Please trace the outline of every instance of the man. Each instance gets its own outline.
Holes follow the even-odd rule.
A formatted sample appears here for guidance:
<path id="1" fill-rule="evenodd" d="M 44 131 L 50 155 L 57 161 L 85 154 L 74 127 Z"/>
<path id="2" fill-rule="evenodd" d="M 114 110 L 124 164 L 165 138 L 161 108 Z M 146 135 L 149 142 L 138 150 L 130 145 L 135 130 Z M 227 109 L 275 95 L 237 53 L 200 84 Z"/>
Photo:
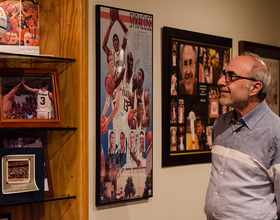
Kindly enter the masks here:
<path id="1" fill-rule="evenodd" d="M 123 67 L 124 69 L 125 67 L 125 51 L 127 43 L 127 34 L 128 30 L 127 28 L 121 19 L 119 15 L 117 20 L 120 24 L 124 32 L 123 42 L 121 46 L 121 50 L 119 47 L 119 38 L 117 34 L 114 34 L 113 37 L 113 47 L 115 47 L 111 50 L 109 49 L 107 45 L 110 33 L 113 26 L 116 20 L 112 20 L 114 19 L 110 18 L 110 23 L 106 33 L 105 34 L 102 46 L 105 53 L 108 55 L 109 52 L 112 51 L 114 59 L 114 63 L 115 69 L 119 73 Z"/>
<path id="2" fill-rule="evenodd" d="M 111 169 L 112 169 L 116 168 L 114 166 L 115 164 L 114 163 L 115 147 L 115 134 L 113 130 L 111 130 L 111 132 L 109 134 L 109 138 L 108 155 L 106 161 L 105 167 L 107 174 L 106 174 L 107 176 L 110 166 L 111 163 Z"/>
<path id="3" fill-rule="evenodd" d="M 143 130 L 143 124 L 144 112 L 143 103 L 141 99 L 137 99 L 137 106 L 136 113 L 130 124 L 130 128 L 133 129 L 137 129 L 137 131 L 140 131 L 142 128 Z M 140 132 L 136 132 L 138 133 Z"/>
<path id="4" fill-rule="evenodd" d="M 21 41 L 23 38 L 25 42 L 25 37 L 26 33 L 27 33 L 31 34 L 26 36 L 30 36 L 32 40 L 32 45 L 27 45 L 23 44 L 26 46 L 32 46 L 34 44 L 39 45 L 40 36 L 39 29 L 38 27 L 37 29 L 37 20 L 36 16 L 30 15 L 27 17 L 26 18 L 26 23 L 28 27 L 22 30 L 21 33 Z"/>
<path id="5" fill-rule="evenodd" d="M 119 74 L 116 81 L 116 85 L 118 85 L 120 80 L 121 80 L 120 102 L 120 107 L 119 111 L 122 116 L 122 120 L 126 122 L 127 123 L 120 128 L 124 129 L 129 129 L 128 120 L 128 114 L 131 108 L 131 99 L 132 93 L 136 90 L 137 86 L 137 77 L 135 73 L 133 71 L 133 56 L 131 52 L 130 51 L 127 55 L 127 68 Z"/>
<path id="6" fill-rule="evenodd" d="M 177 62 L 177 50 L 178 42 L 173 42 L 172 47 L 172 60 L 173 66 L 176 66 Z"/>
<path id="7" fill-rule="evenodd" d="M 149 96 L 148 92 L 143 88 L 144 78 L 144 70 L 140 68 L 138 72 L 137 81 L 137 89 L 132 93 L 131 98 L 131 107 L 132 109 L 136 109 L 137 108 L 136 104 L 138 99 L 141 99 L 143 107 L 143 111 L 142 126 L 145 127 L 149 127 L 150 125 L 150 111 Z M 134 105 L 135 102 L 135 107 Z"/>
<path id="8" fill-rule="evenodd" d="M 182 94 L 195 95 L 196 93 L 196 78 L 195 80 L 196 72 L 196 57 L 195 52 L 192 46 L 187 45 L 183 45 L 181 49 L 181 66 L 182 80 L 179 84 L 179 90 L 180 94 Z"/>
<path id="9" fill-rule="evenodd" d="M 219 81 L 221 70 L 222 70 L 220 65 L 219 62 L 219 54 L 220 53 L 216 52 L 215 57 L 215 62 L 213 66 L 213 82 L 211 83 L 217 83 L 218 79 Z"/>
<path id="10" fill-rule="evenodd" d="M 120 95 L 120 88 L 121 88 L 120 84 L 116 86 L 114 91 L 112 95 L 109 95 L 107 92 L 106 99 L 106 100 L 103 111 L 101 115 L 101 118 L 105 117 L 105 115 L 110 105 L 110 98 L 111 100 L 112 111 L 109 117 L 105 118 L 106 120 L 101 129 L 104 131 L 106 131 L 110 121 L 113 119 L 113 127 L 114 129 L 118 129 L 121 122 L 122 121 L 118 122 L 118 120 L 122 120 L 122 119 L 118 110 L 119 109 Z M 107 59 L 107 63 L 109 70 L 109 74 L 113 75 L 115 79 L 115 76 L 116 72 L 114 68 L 114 60 L 112 52 L 110 51 L 108 54 Z"/>
<path id="11" fill-rule="evenodd" d="M 25 80 L 23 83 L 24 88 L 28 91 L 34 93 L 36 93 L 37 99 L 37 118 L 40 119 L 51 119 L 52 117 L 51 112 L 52 114 L 52 106 L 54 102 L 53 95 L 53 93 L 48 90 L 48 86 L 47 82 L 43 81 L 42 84 L 41 89 L 33 88 L 31 88 L 26 85 L 25 84 Z"/>
<path id="12" fill-rule="evenodd" d="M 16 86 L 8 93 L 3 96 L 2 100 L 3 104 L 3 108 L 4 118 L 7 118 L 9 115 L 12 109 L 12 103 L 14 100 L 14 96 L 20 87 L 24 82 L 24 80 L 22 80 L 21 83 L 20 83 Z"/>
<path id="13" fill-rule="evenodd" d="M 141 131 L 140 134 L 140 153 L 146 152 L 145 151 L 145 138 L 144 131 Z"/>
<path id="14" fill-rule="evenodd" d="M 11 35 L 11 43 L 10 41 L 11 45 L 17 45 L 18 47 L 19 43 L 19 34 L 16 30 L 15 32 L 12 32 Z"/>
<path id="15" fill-rule="evenodd" d="M 120 136 L 120 142 L 119 140 L 120 149 L 118 150 L 118 154 L 116 160 L 116 167 L 119 171 L 124 165 L 125 163 L 125 157 L 123 156 L 125 153 L 125 136 L 124 131 L 121 131 Z"/>
<path id="16" fill-rule="evenodd" d="M 280 127 L 280 118 L 270 110 L 264 100 L 266 96 L 269 86 L 271 80 L 271 76 L 264 62 L 257 55 L 247 52 L 242 55 L 235 58 L 225 67 L 224 75 L 219 79 L 218 84 L 220 86 L 221 94 L 220 101 L 221 105 L 231 106 L 234 110 L 220 115 L 216 120 L 213 126 L 212 172 L 207 192 L 205 206 L 204 210 L 208 219 L 236 219 L 257 220 L 279 219 L 280 215 Z"/>
<path id="17" fill-rule="evenodd" d="M 33 42 L 32 35 L 28 32 L 24 34 L 24 46 L 33 46 Z"/>
<path id="18" fill-rule="evenodd" d="M 135 148 L 135 142 L 134 131 L 131 131 L 130 134 L 130 155 L 133 160 L 134 161 L 135 161 L 138 168 L 140 168 L 142 165 L 141 161 L 138 159 L 137 159 L 136 155 L 138 154 L 138 150 L 139 149 Z"/>

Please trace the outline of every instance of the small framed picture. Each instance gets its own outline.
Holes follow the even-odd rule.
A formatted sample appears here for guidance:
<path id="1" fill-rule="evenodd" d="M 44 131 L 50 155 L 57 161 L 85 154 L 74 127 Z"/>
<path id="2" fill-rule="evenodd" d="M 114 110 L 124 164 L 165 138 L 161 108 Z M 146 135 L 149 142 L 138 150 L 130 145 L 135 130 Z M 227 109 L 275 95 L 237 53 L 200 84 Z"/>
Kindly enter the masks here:
<path id="1" fill-rule="evenodd" d="M 0 127 L 62 127 L 62 123 L 60 101 L 60 96 L 58 80 L 58 73 L 57 69 L 31 69 L 5 68 L 0 70 L 0 90 L 2 97 L 0 100 Z"/>
<path id="2" fill-rule="evenodd" d="M 23 134 L 13 134 L 13 136 L 7 136 L 3 139 L 4 147 L 7 148 L 40 148 L 44 147 L 46 140 L 46 139 L 43 134 L 36 134 L 32 136 L 32 135 L 25 133 L 21 133 Z M 44 149 L 44 155 L 45 159 L 44 164 L 44 186 L 45 196 L 53 196 L 53 188 L 51 175 L 49 161 L 48 152 L 46 146 Z"/>

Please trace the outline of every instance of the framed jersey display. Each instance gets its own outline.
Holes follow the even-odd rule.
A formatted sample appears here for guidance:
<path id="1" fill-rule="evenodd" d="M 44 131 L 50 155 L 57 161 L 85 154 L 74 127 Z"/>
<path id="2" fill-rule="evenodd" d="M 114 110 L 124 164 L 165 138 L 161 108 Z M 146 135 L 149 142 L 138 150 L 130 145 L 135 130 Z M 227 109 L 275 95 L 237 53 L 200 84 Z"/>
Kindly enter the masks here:
<path id="1" fill-rule="evenodd" d="M 216 118 L 221 114 L 229 110 L 226 106 L 219 105 L 219 88 L 217 84 L 222 71 L 229 62 L 231 57 L 232 39 L 188 31 L 167 27 L 163 27 L 162 82 L 162 167 L 171 166 L 211 162 L 212 134 L 212 126 Z"/>
<path id="2" fill-rule="evenodd" d="M 56 69 L 26 69 L 9 68 L 0 70 L 0 89 L 2 97 L 0 100 L 0 127 L 62 127 L 62 119 L 60 103 L 60 96 L 58 80 L 58 73 Z"/>
<path id="3" fill-rule="evenodd" d="M 96 7 L 96 51 L 97 111 L 97 125 L 96 129 L 97 133 L 96 160 L 96 206 L 112 203 L 147 198 L 153 196 L 153 190 L 152 186 L 153 178 L 152 172 L 153 168 L 152 152 L 153 112 L 153 35 L 153 16 L 149 14 L 98 5 Z"/>
<path id="4" fill-rule="evenodd" d="M 279 85 L 280 56 L 280 47 L 278 47 L 262 44 L 245 41 L 239 41 L 239 54 L 241 54 L 246 51 L 250 51 L 250 52 L 258 54 L 261 58 L 266 64 L 271 74 L 271 81 L 270 88 L 267 95 L 265 99 L 267 104 L 271 110 L 279 116 L 280 116 L 280 109 L 279 100 L 280 102 L 279 93 Z"/>

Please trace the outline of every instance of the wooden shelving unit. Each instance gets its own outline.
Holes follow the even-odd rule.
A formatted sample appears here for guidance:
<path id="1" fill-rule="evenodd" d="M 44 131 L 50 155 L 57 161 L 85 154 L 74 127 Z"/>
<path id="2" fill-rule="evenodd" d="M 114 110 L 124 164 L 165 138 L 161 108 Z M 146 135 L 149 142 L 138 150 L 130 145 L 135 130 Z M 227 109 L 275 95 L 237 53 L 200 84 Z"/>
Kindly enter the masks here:
<path id="1" fill-rule="evenodd" d="M 54 197 L 45 201 L 28 204 L 19 204 L 15 206 L 0 207 L 0 213 L 11 213 L 13 220 L 30 219 L 38 219 L 42 220 L 57 219 L 88 219 L 88 1 L 84 0 L 38 0 L 40 7 L 40 54 L 51 54 L 47 56 L 39 56 L 13 55 L 5 53 L 0 53 L 0 67 L 19 68 L 52 68 L 55 66 L 60 70 L 59 78 L 63 123 L 66 127 L 75 128 L 73 132 L 53 129 L 48 130 L 47 136 L 48 142 L 47 148 L 50 160 L 50 166 L 54 191 L 55 194 L 63 197 Z M 60 57 L 70 57 L 68 58 L 58 58 Z"/>

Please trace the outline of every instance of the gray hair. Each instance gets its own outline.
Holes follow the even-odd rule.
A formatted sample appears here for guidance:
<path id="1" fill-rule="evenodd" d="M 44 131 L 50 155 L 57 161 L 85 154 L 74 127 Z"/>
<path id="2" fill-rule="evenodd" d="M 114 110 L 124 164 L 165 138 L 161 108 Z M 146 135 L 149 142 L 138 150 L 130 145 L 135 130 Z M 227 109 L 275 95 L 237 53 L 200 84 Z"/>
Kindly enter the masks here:
<path id="1" fill-rule="evenodd" d="M 271 78 L 271 74 L 268 70 L 267 66 L 266 65 L 261 59 L 261 57 L 257 54 L 253 53 L 249 51 L 246 51 L 241 54 L 243 56 L 249 56 L 253 58 L 254 58 L 255 63 L 252 67 L 251 71 L 249 74 L 250 77 L 262 82 L 263 86 L 261 90 L 258 94 L 258 97 L 262 100 L 264 100 L 268 92 L 270 86 Z"/>

